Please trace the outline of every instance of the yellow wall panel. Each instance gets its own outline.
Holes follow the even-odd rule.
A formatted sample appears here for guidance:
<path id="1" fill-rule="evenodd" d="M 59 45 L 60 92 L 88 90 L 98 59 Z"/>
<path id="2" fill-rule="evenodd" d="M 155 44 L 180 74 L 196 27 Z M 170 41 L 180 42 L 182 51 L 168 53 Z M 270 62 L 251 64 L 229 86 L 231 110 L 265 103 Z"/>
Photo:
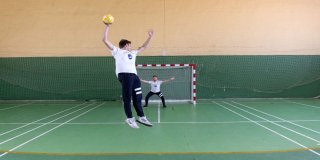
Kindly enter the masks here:
<path id="1" fill-rule="evenodd" d="M 141 55 L 270 55 L 289 55 L 320 54 L 320 0 L 123 0 L 50 0 L 0 0 L 0 57 L 9 57 L 50 56 L 96 56 L 111 55 L 101 41 L 104 27 L 101 21 L 102 16 L 107 13 L 111 13 L 115 18 L 115 22 L 110 30 L 110 39 L 116 45 L 121 38 L 126 38 L 132 41 L 134 47 L 139 47 L 146 38 L 148 29 L 153 28 L 155 32 L 155 36 L 148 49 Z"/>

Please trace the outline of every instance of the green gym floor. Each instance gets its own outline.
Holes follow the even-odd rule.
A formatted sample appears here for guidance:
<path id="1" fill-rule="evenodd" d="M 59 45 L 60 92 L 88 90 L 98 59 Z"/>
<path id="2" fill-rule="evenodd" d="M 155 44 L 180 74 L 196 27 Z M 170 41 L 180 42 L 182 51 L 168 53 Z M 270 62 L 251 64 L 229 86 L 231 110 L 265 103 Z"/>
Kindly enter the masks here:
<path id="1" fill-rule="evenodd" d="M 145 113 L 154 126 L 150 128 L 139 124 L 140 129 L 133 129 L 124 123 L 125 118 L 121 102 L 99 102 L 59 101 L 55 102 L 43 101 L 24 101 L 16 102 L 4 101 L 0 102 L 0 160 L 100 160 L 110 159 L 123 160 L 136 159 L 143 160 L 147 159 L 158 160 L 210 160 L 214 159 L 221 160 L 320 160 L 320 99 L 215 99 L 198 101 L 197 105 L 169 103 L 167 108 L 161 108 L 159 104 L 152 104 L 145 108 Z"/>

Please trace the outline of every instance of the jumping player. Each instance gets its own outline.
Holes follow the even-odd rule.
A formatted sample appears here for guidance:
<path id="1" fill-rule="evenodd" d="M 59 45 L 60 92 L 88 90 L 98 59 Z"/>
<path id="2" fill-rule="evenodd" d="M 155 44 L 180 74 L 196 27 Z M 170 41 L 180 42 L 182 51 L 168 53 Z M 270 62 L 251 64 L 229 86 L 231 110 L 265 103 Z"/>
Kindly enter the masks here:
<path id="1" fill-rule="evenodd" d="M 175 77 L 173 77 L 168 80 L 164 80 L 162 81 L 157 79 L 159 78 L 155 75 L 154 74 L 152 81 L 148 81 L 144 80 L 141 79 L 142 82 L 147 83 L 151 85 L 151 90 L 147 95 L 145 99 L 145 103 L 144 107 L 148 107 L 148 102 L 150 97 L 155 94 L 159 96 L 161 98 L 164 109 L 166 107 L 165 100 L 163 94 L 160 90 L 160 88 L 161 84 L 167 82 L 171 81 L 175 79 Z"/>
<path id="2" fill-rule="evenodd" d="M 108 38 L 109 33 L 109 29 L 111 24 L 106 24 L 103 39 L 104 44 L 106 45 L 108 49 L 112 51 L 112 56 L 114 57 L 116 66 L 116 75 L 121 84 L 122 88 L 122 93 L 125 115 L 126 113 L 127 118 L 125 121 L 130 127 L 135 128 L 139 128 L 132 114 L 131 107 L 131 100 L 133 101 L 133 105 L 135 109 L 138 116 L 137 122 L 147 126 L 153 126 L 148 120 L 144 114 L 141 102 L 142 100 L 141 82 L 137 75 L 136 64 L 135 66 L 136 57 L 139 53 L 145 50 L 153 36 L 153 30 L 148 31 L 148 37 L 144 44 L 136 50 L 131 50 L 131 41 L 124 39 L 120 40 L 119 44 L 119 48 L 113 45 Z"/>

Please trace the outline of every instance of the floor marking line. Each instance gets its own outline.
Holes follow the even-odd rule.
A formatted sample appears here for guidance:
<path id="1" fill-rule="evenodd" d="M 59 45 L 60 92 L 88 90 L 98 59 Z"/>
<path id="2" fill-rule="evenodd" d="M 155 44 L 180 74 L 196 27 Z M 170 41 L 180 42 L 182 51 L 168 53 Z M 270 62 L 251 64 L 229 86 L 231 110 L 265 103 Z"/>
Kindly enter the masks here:
<path id="1" fill-rule="evenodd" d="M 25 125 L 21 126 L 11 130 L 7 131 L 3 133 L 0 133 L 0 136 L 7 134 L 19 129 L 23 128 L 32 124 L 36 124 L 35 123 L 40 121 L 43 120 L 44 120 L 51 117 L 64 112 L 72 109 L 82 105 L 86 103 L 82 103 L 82 104 L 77 105 L 73 107 L 67 109 L 51 115 L 40 119 L 29 123 L 25 123 Z"/>
<path id="2" fill-rule="evenodd" d="M 292 132 L 297 134 L 308 139 L 313 141 L 317 143 L 320 143 L 320 141 L 306 135 L 301 133 L 289 128 L 284 126 L 268 120 L 269 119 L 267 119 L 255 114 L 241 108 L 229 103 L 223 101 L 223 103 L 227 104 L 233 107 L 243 111 L 244 112 L 245 112 L 261 119 L 268 121 L 273 124 L 280 127 Z"/>
<path id="3" fill-rule="evenodd" d="M 45 132 L 44 132 L 41 134 L 25 142 L 11 149 L 7 152 L 4 153 L 0 155 L 0 158 L 9 153 L 10 152 L 11 152 L 29 143 L 38 138 L 43 136 L 48 133 L 54 130 L 71 121 L 79 117 L 84 115 L 92 110 L 93 110 L 99 107 L 104 104 L 105 104 L 105 102 L 103 103 L 98 105 L 93 108 L 90 109 L 72 118 L 57 126 L 48 130 Z M 86 108 L 92 104 L 90 104 L 86 107 L 84 108 Z"/>
<path id="4" fill-rule="evenodd" d="M 310 107 L 320 109 L 320 107 L 319 106 L 315 106 L 302 103 L 294 102 L 295 101 L 283 100 L 286 102 L 293 103 L 301 105 Z"/>
<path id="5" fill-rule="evenodd" d="M 232 124 L 249 123 L 253 123 L 249 121 L 216 121 L 218 122 L 210 121 L 202 121 L 198 122 L 192 121 L 179 121 L 173 122 L 167 121 L 169 122 L 163 121 L 160 123 L 165 124 Z M 124 124 L 124 122 L 91 122 L 85 123 L 81 122 L 83 123 L 68 123 L 65 125 L 109 125 L 120 124 Z M 320 120 L 291 120 L 288 122 L 320 122 Z M 263 123 L 268 123 L 272 122 L 281 123 L 287 123 L 287 121 L 256 121 L 254 122 Z M 28 124 L 30 123 L 0 123 L 0 125 L 15 125 Z M 38 125 L 44 124 L 46 123 L 32 123 Z M 62 124 L 60 123 L 48 123 L 51 124 Z M 152 123 L 156 123 L 158 122 L 154 122 Z"/>
<path id="6" fill-rule="evenodd" d="M 303 126 L 289 121 L 284 119 L 268 113 L 261 111 L 252 107 L 250 107 L 246 105 L 236 102 L 232 101 L 232 102 L 242 106 L 256 111 L 272 117 L 276 118 L 280 120 L 294 125 L 307 130 L 311 131 L 315 133 L 320 134 L 320 132 L 317 131 Z"/>
<path id="7" fill-rule="evenodd" d="M 161 122 L 160 119 L 161 121 L 160 115 L 161 117 L 160 112 L 160 101 L 158 104 L 158 124 L 162 123 Z"/>
<path id="8" fill-rule="evenodd" d="M 93 104 L 90 104 L 86 106 L 74 111 L 62 116 L 60 116 L 60 117 L 53 120 L 49 122 L 45 123 L 44 124 L 39 126 L 27 131 L 22 133 L 18 135 L 8 139 L 4 141 L 0 142 L 0 146 L 1 145 L 12 140 L 22 136 L 37 129 L 47 125 L 50 124 L 50 123 L 65 117 L 69 115 L 79 111 L 88 107 L 92 105 Z"/>
<path id="9" fill-rule="evenodd" d="M 226 109 L 235 114 L 248 120 L 265 129 L 270 131 L 271 132 L 284 138 L 287 139 L 287 140 L 292 142 L 309 151 L 315 154 L 320 157 L 320 153 L 317 152 L 307 147 L 302 144 L 291 139 L 282 134 L 275 131 L 261 124 L 256 122 L 245 116 L 244 116 L 241 114 L 226 107 L 214 101 L 211 101 L 214 103 Z"/>
<path id="10" fill-rule="evenodd" d="M 300 149 L 282 150 L 276 150 L 264 151 L 260 150 L 256 151 L 241 151 L 219 152 L 112 152 L 104 152 L 92 153 L 88 152 L 84 153 L 67 153 L 47 152 L 24 152 L 16 151 L 10 152 L 10 154 L 14 154 L 19 155 L 17 154 L 30 155 L 41 155 L 60 156 L 114 156 L 133 155 L 182 155 L 192 155 L 199 154 L 214 155 L 218 155 L 245 154 L 264 154 L 277 153 L 281 153 L 300 152 L 307 151 L 309 150 L 302 148 L 298 148 Z M 309 148 L 315 150 L 320 149 L 318 148 Z M 6 152 L 8 151 L 0 150 L 0 152 Z"/>
<path id="11" fill-rule="evenodd" d="M 19 104 L 19 105 L 6 108 L 4 108 L 0 109 L 0 111 L 4 110 L 13 109 L 11 108 L 16 108 L 28 105 L 33 104 L 33 102 L 31 103 L 23 104 Z"/>

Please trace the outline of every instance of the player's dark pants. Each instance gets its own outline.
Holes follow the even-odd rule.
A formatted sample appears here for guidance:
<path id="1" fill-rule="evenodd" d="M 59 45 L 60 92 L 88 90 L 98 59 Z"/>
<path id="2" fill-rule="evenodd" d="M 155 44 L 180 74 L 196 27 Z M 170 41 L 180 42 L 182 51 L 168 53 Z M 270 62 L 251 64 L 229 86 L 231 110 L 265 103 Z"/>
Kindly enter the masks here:
<path id="1" fill-rule="evenodd" d="M 163 95 L 161 91 L 160 92 L 156 92 L 156 93 L 150 91 L 147 95 L 145 99 L 145 106 L 148 106 L 148 102 L 150 97 L 155 94 L 159 96 L 161 98 L 163 106 L 163 107 L 167 106 L 165 104 L 165 100 Z"/>
<path id="2" fill-rule="evenodd" d="M 124 108 L 127 118 L 132 118 L 131 103 L 131 99 L 132 97 L 133 105 L 139 117 L 145 116 L 144 115 L 141 103 L 142 99 L 141 83 L 139 78 L 136 74 L 130 73 L 119 73 L 118 76 L 119 81 L 121 82 L 122 88 L 122 96 L 124 104 Z"/>

